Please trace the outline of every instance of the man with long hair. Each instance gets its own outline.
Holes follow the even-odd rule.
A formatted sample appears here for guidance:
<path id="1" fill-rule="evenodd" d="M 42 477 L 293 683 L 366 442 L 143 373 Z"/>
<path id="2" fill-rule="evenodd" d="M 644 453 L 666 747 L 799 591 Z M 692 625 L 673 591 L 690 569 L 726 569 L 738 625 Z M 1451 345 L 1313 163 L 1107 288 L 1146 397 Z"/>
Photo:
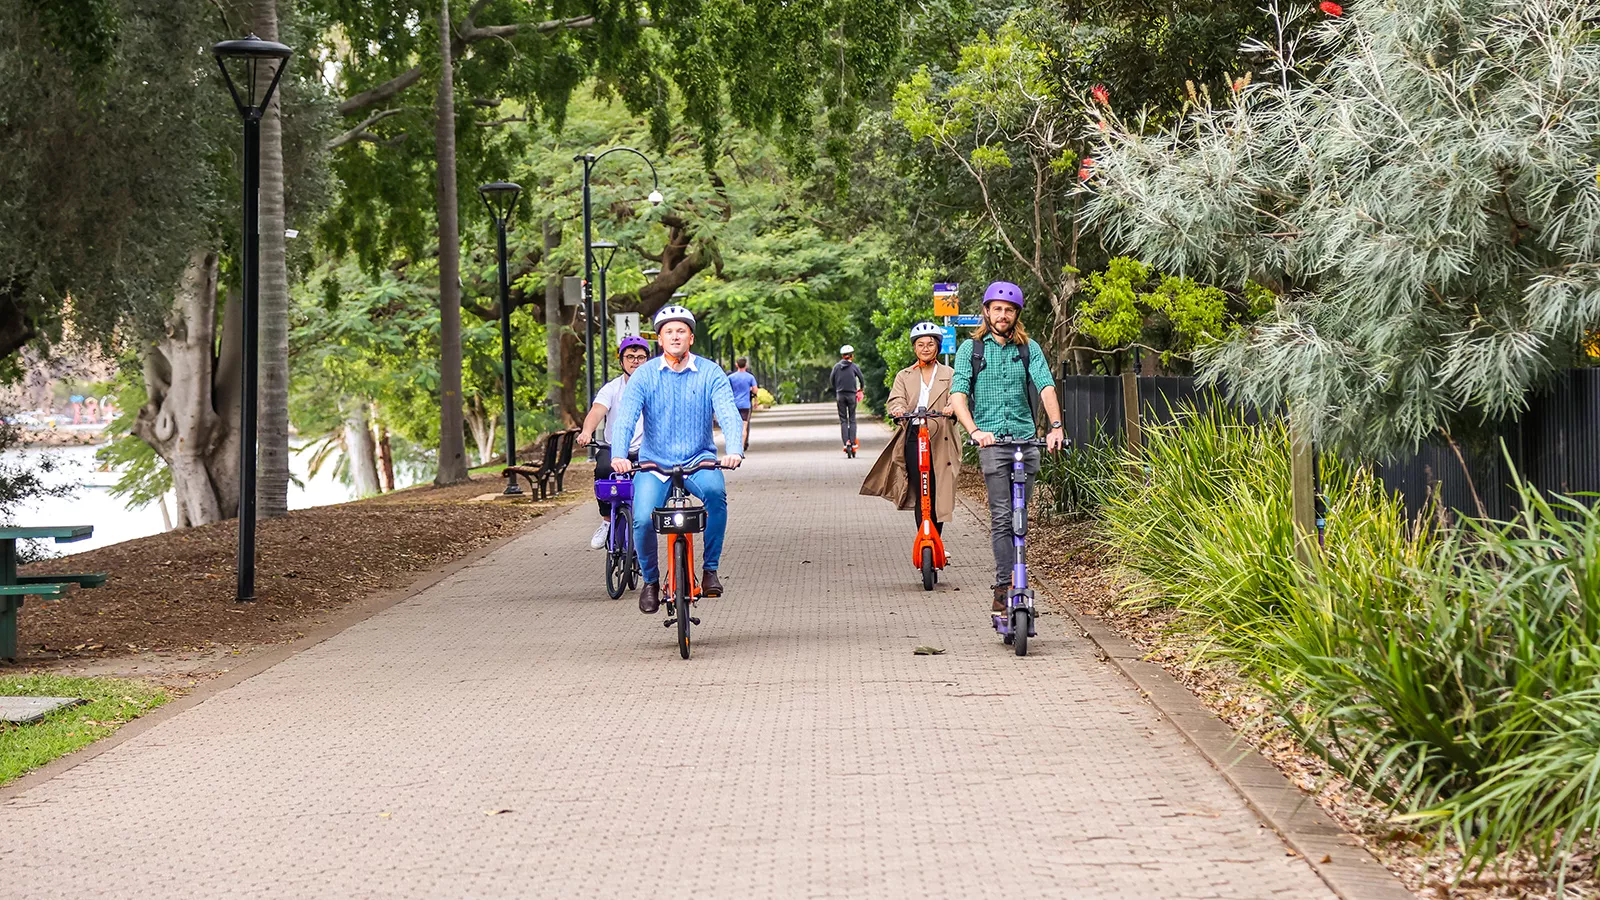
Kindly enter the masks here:
<path id="1" fill-rule="evenodd" d="M 1019 439 L 1038 436 L 1031 395 L 1036 390 L 1049 419 L 1046 450 L 1057 451 L 1064 445 L 1064 432 L 1053 378 L 1043 350 L 1030 342 L 1020 317 L 1024 302 L 1021 288 L 1010 282 L 993 282 L 985 292 L 981 324 L 957 350 L 951 395 L 958 421 L 980 447 L 979 458 L 986 485 L 991 522 L 991 542 L 996 568 L 992 610 L 1005 612 L 1013 560 L 1011 492 L 1011 449 L 994 446 L 997 437 Z M 1026 475 L 1025 498 L 1029 503 L 1040 464 L 1039 448 L 1029 447 L 1023 450 Z"/>

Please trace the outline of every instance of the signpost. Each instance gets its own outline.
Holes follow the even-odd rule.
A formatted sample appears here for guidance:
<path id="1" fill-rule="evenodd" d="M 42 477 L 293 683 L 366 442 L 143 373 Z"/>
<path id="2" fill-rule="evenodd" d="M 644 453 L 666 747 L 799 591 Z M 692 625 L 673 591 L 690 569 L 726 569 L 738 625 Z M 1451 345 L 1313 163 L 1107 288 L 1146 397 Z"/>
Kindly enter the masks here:
<path id="1" fill-rule="evenodd" d="M 955 353 L 957 346 L 957 331 L 955 327 L 947 324 L 944 328 L 940 353 L 947 356 Z"/>
<path id="2" fill-rule="evenodd" d="M 934 283 L 933 288 L 933 299 L 934 315 L 939 316 L 953 316 L 959 314 L 958 290 L 960 286 L 956 283 Z"/>

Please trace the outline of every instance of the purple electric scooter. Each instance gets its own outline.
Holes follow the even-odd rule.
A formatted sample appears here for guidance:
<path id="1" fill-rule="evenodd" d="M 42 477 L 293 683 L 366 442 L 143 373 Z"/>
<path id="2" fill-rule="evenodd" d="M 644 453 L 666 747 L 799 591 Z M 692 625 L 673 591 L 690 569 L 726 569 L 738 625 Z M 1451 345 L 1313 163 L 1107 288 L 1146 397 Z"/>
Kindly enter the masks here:
<path id="1" fill-rule="evenodd" d="M 992 614 L 992 625 L 1002 637 L 1005 644 L 1013 645 L 1017 656 L 1026 656 L 1029 637 L 1036 636 L 1035 619 L 1034 592 L 1028 585 L 1025 557 L 1025 542 L 1027 523 L 1025 447 L 1045 447 L 1046 441 L 1035 438 L 1018 440 L 1008 437 L 997 437 L 994 445 L 1011 448 L 1013 464 L 1010 478 L 1012 490 L 1012 532 L 1014 553 L 1011 588 L 1008 593 L 1007 612 Z"/>

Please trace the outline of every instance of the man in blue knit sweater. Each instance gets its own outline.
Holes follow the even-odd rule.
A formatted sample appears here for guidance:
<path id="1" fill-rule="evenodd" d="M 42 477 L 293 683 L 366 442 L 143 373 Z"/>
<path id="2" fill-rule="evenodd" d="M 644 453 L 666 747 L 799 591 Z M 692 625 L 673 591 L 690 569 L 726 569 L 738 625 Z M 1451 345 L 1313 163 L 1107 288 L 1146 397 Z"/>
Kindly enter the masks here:
<path id="1" fill-rule="evenodd" d="M 612 426 L 612 435 L 631 435 L 641 415 L 645 418 L 639 459 L 665 467 L 686 466 L 717 457 L 712 432 L 713 418 L 724 432 L 727 454 L 720 459 L 722 465 L 736 469 L 742 461 L 742 423 L 727 375 L 715 362 L 692 355 L 694 315 L 682 306 L 666 306 L 655 315 L 654 324 L 663 356 L 636 369 L 624 392 Z M 646 614 L 656 614 L 660 604 L 657 542 L 649 511 L 661 506 L 669 490 L 668 478 L 657 473 L 641 473 L 634 478 L 634 536 L 644 582 L 639 597 L 639 609 Z M 727 505 L 724 478 L 720 470 L 697 471 L 684 479 L 688 491 L 703 502 L 707 513 L 701 584 L 706 597 L 720 597 L 723 588 L 717 575 L 727 520 Z M 625 455 L 613 459 L 613 469 L 620 474 L 632 470 L 632 464 Z"/>

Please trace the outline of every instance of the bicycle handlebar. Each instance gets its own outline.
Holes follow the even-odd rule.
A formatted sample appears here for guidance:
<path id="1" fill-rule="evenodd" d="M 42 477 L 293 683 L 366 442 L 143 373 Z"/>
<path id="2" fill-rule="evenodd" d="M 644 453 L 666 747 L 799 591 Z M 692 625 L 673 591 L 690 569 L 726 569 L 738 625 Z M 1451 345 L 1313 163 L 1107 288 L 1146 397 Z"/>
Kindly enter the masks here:
<path id="1" fill-rule="evenodd" d="M 735 467 L 722 465 L 718 460 L 704 460 L 692 466 L 681 466 L 665 467 L 653 462 L 643 461 L 634 464 L 633 469 L 639 471 L 649 471 L 667 475 L 682 474 L 689 474 L 694 472 L 717 469 L 724 469 L 731 470 Z"/>

